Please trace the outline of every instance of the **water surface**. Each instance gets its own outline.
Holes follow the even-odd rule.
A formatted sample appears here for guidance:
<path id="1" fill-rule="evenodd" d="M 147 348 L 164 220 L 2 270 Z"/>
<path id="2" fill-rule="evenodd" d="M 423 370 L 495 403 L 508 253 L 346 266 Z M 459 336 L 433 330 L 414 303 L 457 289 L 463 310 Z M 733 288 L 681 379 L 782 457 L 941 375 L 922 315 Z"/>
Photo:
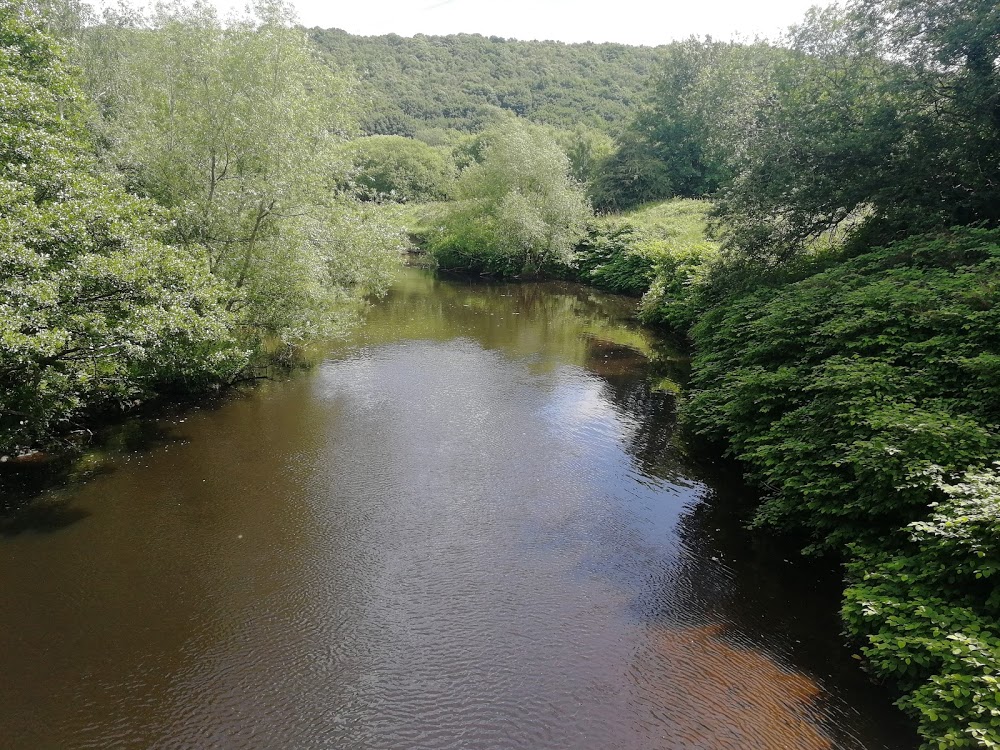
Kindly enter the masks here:
<path id="1" fill-rule="evenodd" d="M 696 471 L 675 434 L 672 397 L 650 390 L 649 356 L 659 344 L 627 320 L 635 303 L 564 284 L 487 285 L 442 281 L 408 270 L 350 343 L 336 347 L 314 372 L 151 425 L 152 445 L 118 453 L 100 475 L 47 495 L 0 536 L 0 747 L 21 750 L 48 748 L 532 748 L 654 749 L 909 748 L 911 736 L 883 694 L 868 686 L 836 635 L 835 600 L 811 570 L 762 548 L 739 528 L 739 496 Z"/>

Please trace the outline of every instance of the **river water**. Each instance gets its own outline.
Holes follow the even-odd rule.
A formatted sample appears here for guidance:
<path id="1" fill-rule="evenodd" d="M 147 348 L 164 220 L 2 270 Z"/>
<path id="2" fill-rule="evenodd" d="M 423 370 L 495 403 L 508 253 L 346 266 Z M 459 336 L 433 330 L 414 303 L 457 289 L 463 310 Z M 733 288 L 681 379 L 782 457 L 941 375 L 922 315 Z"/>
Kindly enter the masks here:
<path id="1" fill-rule="evenodd" d="M 445 281 L 408 269 L 350 342 L 335 346 L 315 370 L 214 405 L 132 425 L 123 438 L 88 477 L 46 495 L 0 527 L 0 747 L 21 750 L 85 748 L 632 749 L 911 748 L 913 736 L 883 693 L 869 686 L 837 635 L 835 587 L 822 572 L 770 549 L 741 530 L 742 493 L 694 468 L 674 430 L 673 398 L 649 387 L 670 371 L 670 353 L 627 319 L 635 303 L 562 284 L 488 285 Z M 654 377 L 647 357 L 659 357 Z"/>

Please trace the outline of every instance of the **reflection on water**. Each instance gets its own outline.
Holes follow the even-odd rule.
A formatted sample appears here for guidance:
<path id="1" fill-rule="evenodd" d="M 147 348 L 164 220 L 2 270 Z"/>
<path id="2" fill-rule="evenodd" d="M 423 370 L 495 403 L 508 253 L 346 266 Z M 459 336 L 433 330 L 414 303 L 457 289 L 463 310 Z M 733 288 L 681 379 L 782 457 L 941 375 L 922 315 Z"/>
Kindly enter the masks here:
<path id="1" fill-rule="evenodd" d="M 628 320 L 631 303 L 565 284 L 471 285 L 408 272 L 355 337 L 312 373 L 155 426 L 171 437 L 145 450 L 122 450 L 108 472 L 45 498 L 28 512 L 69 520 L 37 531 L 22 518 L 20 532 L 0 537 L 0 724 L 4 748 L 39 748 L 902 748 L 911 746 L 886 698 L 865 685 L 830 631 L 833 600 L 811 591 L 809 576 L 751 546 L 727 508 L 728 495 L 697 478 L 676 442 L 671 399 L 648 388 L 650 354 L 670 355 Z"/>
<path id="2" fill-rule="evenodd" d="M 814 680 L 802 674 L 784 669 L 767 654 L 756 649 L 734 646 L 725 639 L 726 626 L 715 624 L 699 627 L 654 629 L 637 662 L 634 681 L 642 687 L 642 701 L 648 708 L 647 726 L 651 732 L 659 732 L 669 747 L 721 750 L 743 750 L 747 748 L 794 748 L 804 750 L 828 750 L 834 743 L 817 720 L 812 708 L 822 696 L 822 691 Z"/>

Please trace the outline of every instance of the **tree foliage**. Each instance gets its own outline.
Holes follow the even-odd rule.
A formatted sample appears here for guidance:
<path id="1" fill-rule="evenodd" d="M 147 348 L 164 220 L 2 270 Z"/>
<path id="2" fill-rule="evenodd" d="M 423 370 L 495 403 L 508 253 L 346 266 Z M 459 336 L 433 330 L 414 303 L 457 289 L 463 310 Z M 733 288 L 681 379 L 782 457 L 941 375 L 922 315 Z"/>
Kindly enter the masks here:
<path id="1" fill-rule="evenodd" d="M 348 141 L 341 146 L 340 150 L 349 165 L 340 184 L 342 188 L 362 200 L 376 202 L 386 201 L 403 202 L 443 200 L 449 196 L 455 176 L 455 166 L 448 153 L 442 149 L 435 148 L 421 141 L 396 135 L 378 135 Z"/>
<path id="2" fill-rule="evenodd" d="M 617 140 L 616 150 L 606 162 L 593 190 L 595 202 L 600 207 L 620 210 L 651 201 L 677 196 L 697 198 L 715 193 L 731 179 L 737 141 L 745 124 L 746 113 L 767 91 L 774 67 L 787 52 L 764 43 L 726 43 L 693 38 L 664 47 L 660 62 L 649 82 L 645 99 Z"/>
<path id="3" fill-rule="evenodd" d="M 117 158 L 135 172 L 140 188 L 172 211 L 174 239 L 185 246 L 202 248 L 209 269 L 241 292 L 232 308 L 249 329 L 276 335 L 291 343 L 336 330 L 337 311 L 351 297 L 382 290 L 402 243 L 375 227 L 373 235 L 388 240 L 384 244 L 339 242 L 336 231 L 347 208 L 333 200 L 337 147 L 352 130 L 352 101 L 345 81 L 332 75 L 316 58 L 303 33 L 292 27 L 291 11 L 279 1 L 257 5 L 254 15 L 232 18 L 223 25 L 209 5 L 161 6 L 139 35 L 123 71 L 131 86 L 113 120 Z M 338 276 L 335 270 L 349 264 L 353 270 L 348 279 Z"/>
<path id="4" fill-rule="evenodd" d="M 209 274 L 193 249 L 164 244 L 158 226 L 162 216 L 152 203 L 126 195 L 116 177 L 101 170 L 93 154 L 84 123 L 85 105 L 54 42 L 40 30 L 41 20 L 7 6 L 0 10 L 0 226 L 0 452 L 15 451 L 42 443 L 71 426 L 85 409 L 126 407 L 165 388 L 192 389 L 230 378 L 247 362 L 230 333 L 232 318 L 225 308 L 234 299 L 230 290 Z"/>
<path id="5" fill-rule="evenodd" d="M 573 262 L 573 249 L 583 234 L 590 211 L 581 186 L 571 178 L 569 160 L 556 143 L 541 130 L 513 121 L 489 131 L 482 138 L 482 160 L 465 169 L 458 180 L 457 191 L 458 201 L 443 220 L 443 225 L 431 243 L 431 250 L 443 268 L 477 270 L 504 276 L 535 275 L 548 264 Z"/>
<path id="6" fill-rule="evenodd" d="M 1000 222 L 1000 70 L 1000 26 L 995 5 L 974 0 L 942 4 L 918 0 L 860 0 L 846 7 L 815 10 L 789 36 L 791 54 L 774 75 L 772 92 L 752 110 L 746 124 L 734 180 L 723 195 L 720 208 L 732 252 L 771 264 L 809 249 L 810 239 L 845 223 L 866 242 L 890 240 L 907 233 L 961 224 Z"/>
<path id="7" fill-rule="evenodd" d="M 510 114 L 570 130 L 581 124 L 601 129 L 615 129 L 626 121 L 659 54 L 659 50 L 614 44 L 567 44 L 556 42 L 517 41 L 469 34 L 403 37 L 393 34 L 375 37 L 354 36 L 338 29 L 311 29 L 310 36 L 334 69 L 358 76 L 370 100 L 362 122 L 365 133 L 412 136 L 422 127 L 434 126 L 476 132 Z"/>

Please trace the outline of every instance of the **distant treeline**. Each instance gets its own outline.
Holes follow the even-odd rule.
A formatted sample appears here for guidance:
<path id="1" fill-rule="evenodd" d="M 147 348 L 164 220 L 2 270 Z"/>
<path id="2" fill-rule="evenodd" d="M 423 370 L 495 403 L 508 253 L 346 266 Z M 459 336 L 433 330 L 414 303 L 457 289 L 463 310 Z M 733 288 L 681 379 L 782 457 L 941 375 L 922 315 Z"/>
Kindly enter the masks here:
<path id="1" fill-rule="evenodd" d="M 310 29 L 309 36 L 333 67 L 360 80 L 368 106 L 361 123 L 366 134 L 414 136 L 430 128 L 476 131 L 491 123 L 501 111 L 530 120 L 569 129 L 581 124 L 614 132 L 621 129 L 641 100 L 646 82 L 661 58 L 661 48 L 634 47 L 618 44 L 566 44 L 559 42 L 520 41 L 466 34 L 443 36 L 356 36 L 340 30 Z"/>

